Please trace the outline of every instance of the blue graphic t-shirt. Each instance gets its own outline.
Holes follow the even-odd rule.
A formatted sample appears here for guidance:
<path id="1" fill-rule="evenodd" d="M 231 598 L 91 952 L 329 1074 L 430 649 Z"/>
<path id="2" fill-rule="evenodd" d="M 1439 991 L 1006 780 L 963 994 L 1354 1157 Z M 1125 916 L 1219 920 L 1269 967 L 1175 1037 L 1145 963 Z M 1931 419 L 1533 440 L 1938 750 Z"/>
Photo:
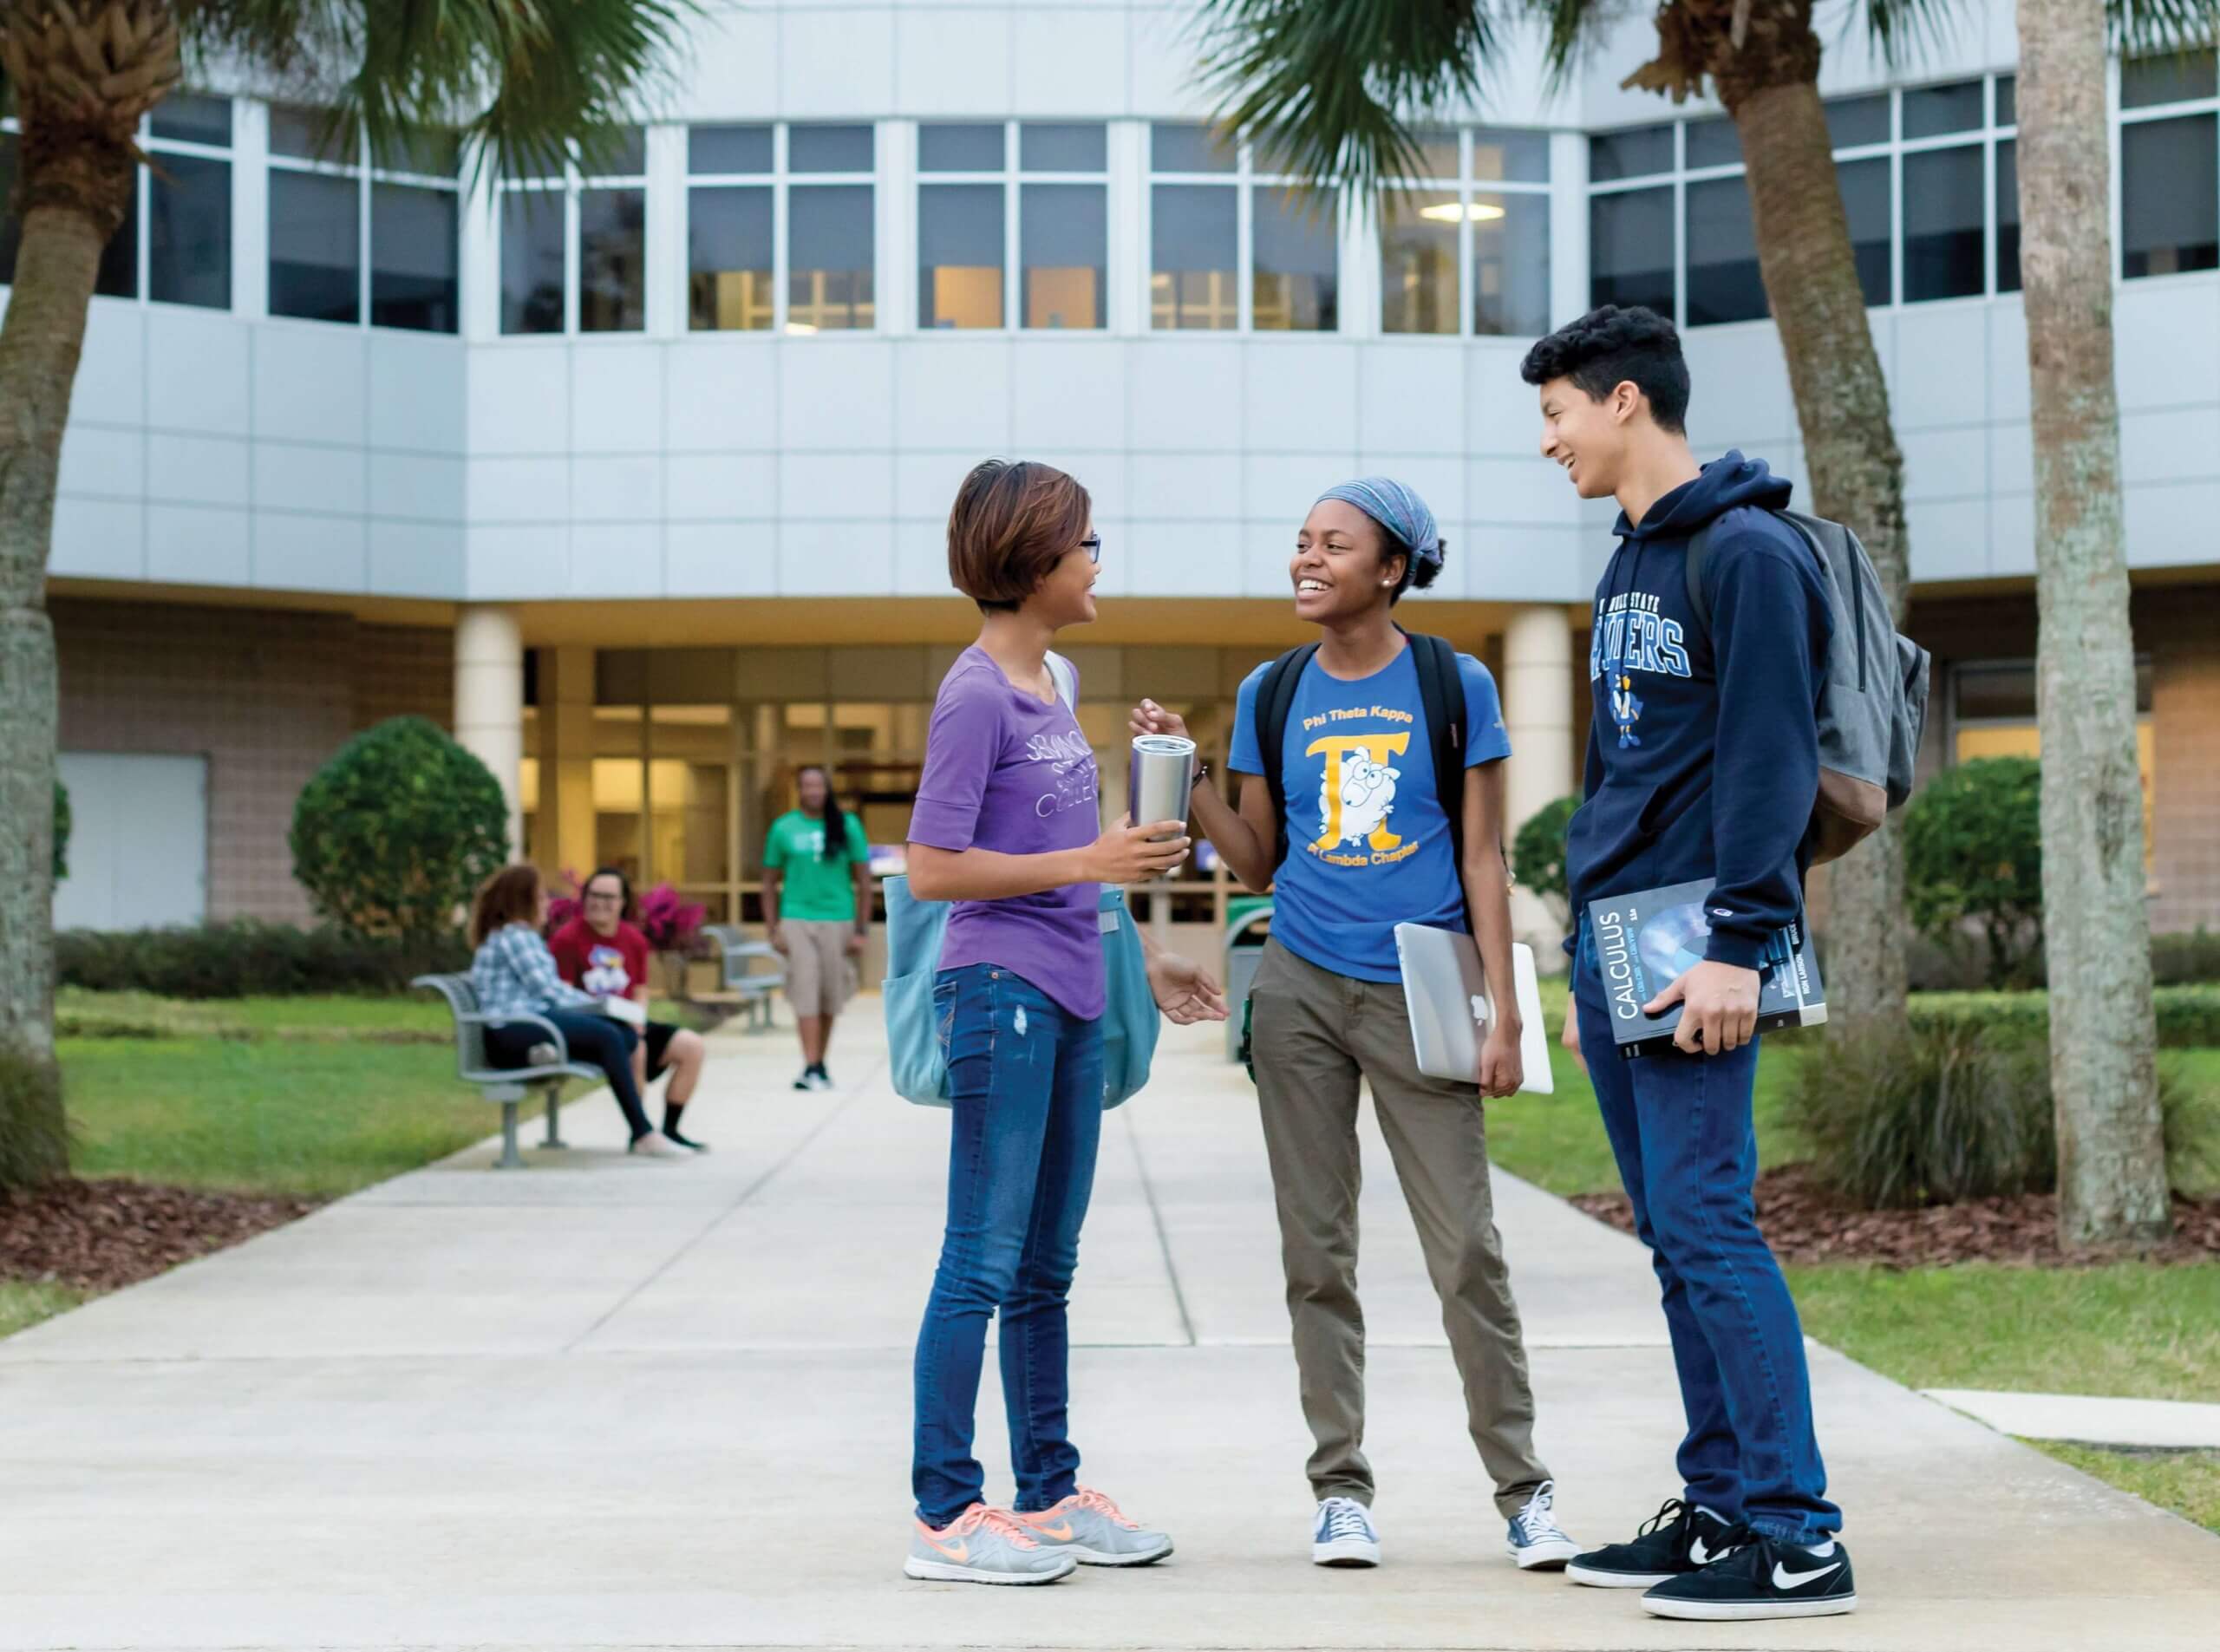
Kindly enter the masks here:
<path id="1" fill-rule="evenodd" d="M 1290 852 L 1276 878 L 1272 933 L 1288 949 L 1322 970 L 1378 983 L 1401 979 L 1393 930 L 1405 921 L 1466 932 L 1470 927 L 1447 819 L 1440 807 L 1416 665 L 1407 645 L 1388 667 L 1363 679 L 1344 682 L 1327 674 L 1314 657 L 1304 669 L 1286 726 L 1282 762 Z M 1477 659 L 1457 656 L 1467 703 L 1466 767 L 1503 760 L 1511 751 L 1492 677 Z M 1229 767 L 1243 774 L 1263 774 L 1256 701 L 1269 664 L 1258 667 L 1240 686 Z"/>

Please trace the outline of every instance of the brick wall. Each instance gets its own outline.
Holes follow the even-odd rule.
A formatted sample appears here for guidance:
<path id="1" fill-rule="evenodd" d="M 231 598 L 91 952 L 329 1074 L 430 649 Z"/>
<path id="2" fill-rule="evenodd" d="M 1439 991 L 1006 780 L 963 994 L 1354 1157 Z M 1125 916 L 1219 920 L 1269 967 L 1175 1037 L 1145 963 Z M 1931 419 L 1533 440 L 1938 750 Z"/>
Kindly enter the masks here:
<path id="1" fill-rule="evenodd" d="M 204 754 L 209 761 L 208 915 L 302 922 L 311 917 L 307 898 L 292 878 L 286 839 L 295 799 L 313 772 L 353 733 L 386 716 L 408 712 L 450 722 L 452 637 L 444 630 L 365 626 L 343 615 L 65 598 L 51 604 L 61 660 L 61 744 L 64 750 Z"/>

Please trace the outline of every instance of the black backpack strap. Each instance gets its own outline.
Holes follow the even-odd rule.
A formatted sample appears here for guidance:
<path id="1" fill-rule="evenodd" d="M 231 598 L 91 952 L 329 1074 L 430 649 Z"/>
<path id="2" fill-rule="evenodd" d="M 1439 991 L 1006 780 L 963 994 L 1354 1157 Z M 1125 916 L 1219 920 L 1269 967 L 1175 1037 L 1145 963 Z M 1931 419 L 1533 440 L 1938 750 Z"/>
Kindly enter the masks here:
<path id="1" fill-rule="evenodd" d="M 1266 671 L 1257 695 L 1256 711 L 1260 752 L 1276 826 L 1277 835 L 1273 865 L 1276 869 L 1285 861 L 1289 850 L 1284 783 L 1283 772 L 1284 734 L 1304 669 L 1320 646 L 1315 642 L 1296 646 L 1280 656 Z"/>
<path id="2" fill-rule="evenodd" d="M 1449 822 L 1455 864 L 1461 868 L 1463 851 L 1464 756 L 1468 732 L 1467 706 L 1455 650 L 1445 639 L 1431 635 L 1406 633 L 1414 660 L 1428 729 L 1440 804 Z"/>
<path id="3" fill-rule="evenodd" d="M 1711 627 L 1711 617 L 1703 586 L 1703 574 L 1708 557 L 1712 523 L 1706 522 L 1690 538 L 1686 549 L 1686 588 L 1688 602 L 1699 627 L 1707 638 Z"/>

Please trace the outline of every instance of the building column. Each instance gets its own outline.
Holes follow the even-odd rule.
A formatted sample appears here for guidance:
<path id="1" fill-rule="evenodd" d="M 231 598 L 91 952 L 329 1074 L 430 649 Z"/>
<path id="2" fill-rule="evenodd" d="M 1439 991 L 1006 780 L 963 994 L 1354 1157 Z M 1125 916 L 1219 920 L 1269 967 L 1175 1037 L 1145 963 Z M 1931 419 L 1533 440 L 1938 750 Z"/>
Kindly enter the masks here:
<path id="1" fill-rule="evenodd" d="M 596 650 L 589 646 L 567 645 L 540 650 L 539 678 L 542 741 L 539 805 L 532 859 L 551 877 L 569 870 L 585 877 L 599 861 L 593 776 L 595 746 Z"/>
<path id="2" fill-rule="evenodd" d="M 500 785 L 507 809 L 507 842 L 513 853 L 521 852 L 519 776 L 523 751 L 524 667 L 520 626 L 516 609 L 497 604 L 467 604 L 458 611 L 454 638 L 454 718 L 456 740 L 486 766 Z"/>
<path id="3" fill-rule="evenodd" d="M 1549 803 L 1574 791 L 1571 617 L 1566 607 L 1533 604 L 1515 610 L 1505 631 L 1503 695 L 1505 727 L 1514 753 L 1506 770 L 1505 829 L 1508 839 Z M 1540 898 L 1522 886 L 1512 897 L 1513 934 L 1536 946 L 1538 963 L 1554 966 L 1554 948 L 1564 935 L 1557 917 Z"/>

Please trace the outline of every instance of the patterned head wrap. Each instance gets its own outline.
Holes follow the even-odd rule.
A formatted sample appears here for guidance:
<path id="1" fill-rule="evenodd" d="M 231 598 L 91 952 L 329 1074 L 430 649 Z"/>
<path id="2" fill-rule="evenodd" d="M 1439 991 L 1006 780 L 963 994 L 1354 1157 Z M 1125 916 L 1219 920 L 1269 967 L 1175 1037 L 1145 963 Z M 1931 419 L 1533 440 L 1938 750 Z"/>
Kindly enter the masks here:
<path id="1" fill-rule="evenodd" d="M 1351 504 L 1377 522 L 1414 559 L 1414 566 L 1422 565 L 1439 571 L 1446 557 L 1434 515 L 1419 493 L 1408 486 L 1385 476 L 1372 476 L 1341 484 L 1322 494 L 1318 502 L 1332 500 Z"/>

